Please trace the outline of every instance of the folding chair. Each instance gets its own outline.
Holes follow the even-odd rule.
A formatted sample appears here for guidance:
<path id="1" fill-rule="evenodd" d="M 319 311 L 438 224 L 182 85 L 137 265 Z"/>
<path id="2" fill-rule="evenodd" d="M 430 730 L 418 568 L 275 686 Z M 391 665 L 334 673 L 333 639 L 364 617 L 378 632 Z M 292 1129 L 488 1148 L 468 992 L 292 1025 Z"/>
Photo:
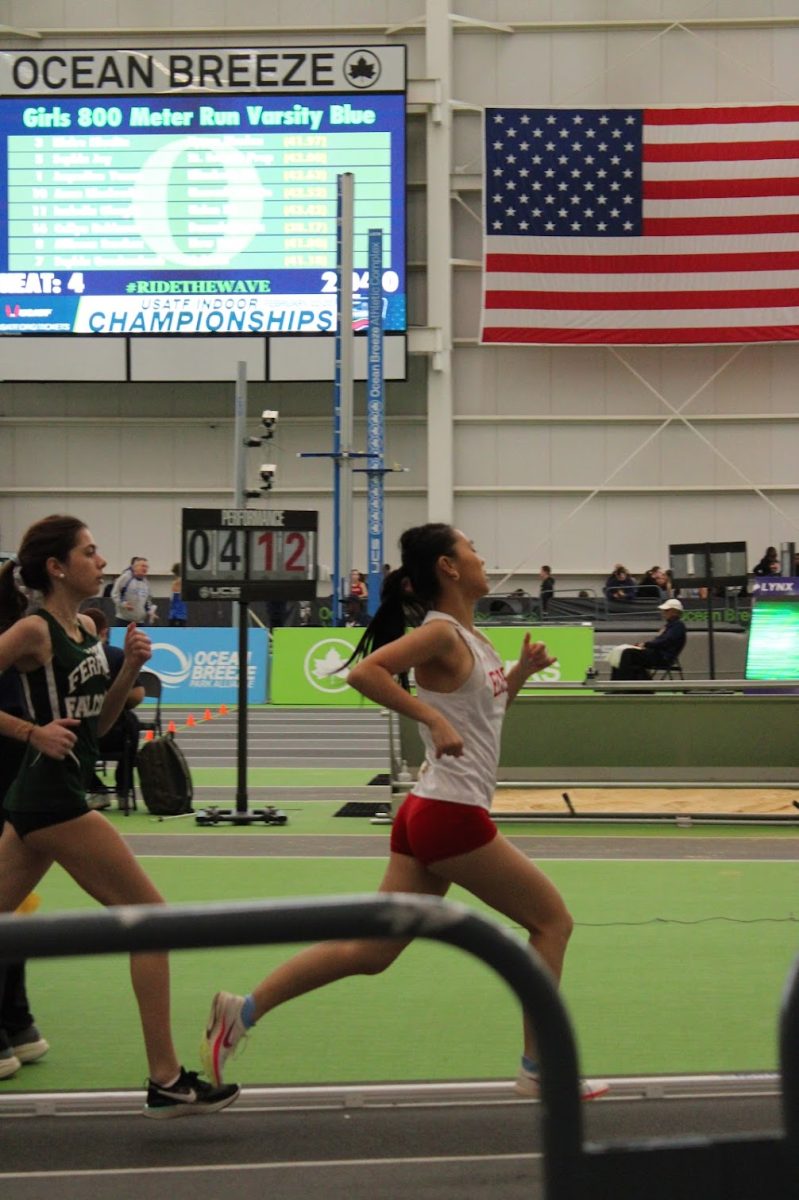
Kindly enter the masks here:
<path id="1" fill-rule="evenodd" d="M 104 776 L 108 763 L 119 763 L 121 776 L 129 781 L 128 790 L 122 795 L 118 795 L 119 808 L 127 815 L 132 810 L 137 810 L 134 774 L 133 768 L 136 754 L 138 735 L 138 723 L 135 719 L 135 714 L 131 714 L 132 720 L 118 747 L 101 747 L 97 767 Z"/>
<path id="2" fill-rule="evenodd" d="M 684 681 L 684 675 L 679 658 L 675 658 L 671 663 L 656 674 L 655 678 L 662 681 L 678 678 Z"/>
<path id="3" fill-rule="evenodd" d="M 162 682 L 159 676 L 153 672 L 145 670 L 140 672 L 138 682 L 144 689 L 145 697 L 154 698 L 156 702 L 154 708 L 141 709 L 137 710 L 141 731 L 152 731 L 155 736 L 162 736 L 163 732 L 162 726 L 161 709 Z"/>

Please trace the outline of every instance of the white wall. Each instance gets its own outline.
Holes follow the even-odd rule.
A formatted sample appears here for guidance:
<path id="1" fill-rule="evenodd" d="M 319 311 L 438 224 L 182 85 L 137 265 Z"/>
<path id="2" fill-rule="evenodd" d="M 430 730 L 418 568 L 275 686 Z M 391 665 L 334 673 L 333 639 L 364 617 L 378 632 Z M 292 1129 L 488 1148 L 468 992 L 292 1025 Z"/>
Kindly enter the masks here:
<path id="1" fill-rule="evenodd" d="M 635 570 L 665 558 L 669 541 L 742 537 L 748 541 L 753 562 L 767 544 L 799 539 L 799 408 L 799 345 L 747 347 L 704 389 L 735 349 L 478 348 L 479 280 L 480 230 L 480 193 L 471 182 L 459 192 L 460 202 L 437 196 L 431 202 L 452 205 L 455 283 L 453 288 L 455 519 L 479 545 L 496 577 L 522 563 L 510 586 L 530 586 L 530 569 L 546 560 L 564 583 L 602 575 L 619 559 Z M 232 493 L 232 383 L 0 384 L 0 547 L 13 547 L 29 521 L 54 510 L 74 511 L 89 521 L 113 569 L 121 567 L 134 552 L 148 554 L 158 575 L 177 557 L 181 506 L 218 505 Z M 467 103 L 628 104 L 798 99 L 799 28 L 719 27 L 664 32 L 656 28 L 454 33 L 454 96 Z M 226 24 L 225 45 L 324 40 L 298 31 L 298 23 L 333 26 L 338 41 L 383 41 L 382 25 L 419 17 L 424 0 L 278 0 L 274 3 L 116 0 L 9 0 L 0 3 L 0 24 L 46 30 L 34 48 L 118 42 L 114 28 L 142 29 L 125 43 L 145 44 L 148 28 L 173 29 L 173 35 L 154 34 L 150 43 L 213 43 L 214 35 L 192 36 L 183 29 Z M 330 466 L 296 458 L 300 449 L 329 449 L 331 440 L 331 388 L 322 384 L 256 385 L 249 390 L 254 431 L 263 406 L 281 410 L 278 434 L 268 456 L 280 469 L 273 498 L 286 506 L 319 508 L 322 528 L 321 559 L 330 562 Z M 408 382 L 388 385 L 387 457 L 411 469 L 388 477 L 386 558 L 396 559 L 395 540 L 405 525 L 428 518 L 425 416 L 429 359 L 411 356 Z M 689 17 L 698 6 L 686 0 L 451 0 L 461 15 L 507 23 Z M 408 119 L 410 315 L 412 325 L 427 325 L 425 274 L 425 117 L 418 112 Z M 719 0 L 700 6 L 702 18 L 799 17 L 799 0 Z M 477 112 L 456 111 L 453 130 L 455 164 L 465 177 L 480 174 L 481 128 Z M 611 478 L 619 464 L 651 437 L 668 411 L 656 393 L 678 406 L 703 388 L 686 410 L 709 445 L 680 423 L 672 423 Z M 425 76 L 424 37 L 410 30 L 387 39 L 408 44 L 410 76 Z M 356 502 L 355 544 L 365 547 L 364 504 Z M 279 31 L 245 34 L 268 19 Z M 0 48 L 27 44 L 3 35 Z"/>

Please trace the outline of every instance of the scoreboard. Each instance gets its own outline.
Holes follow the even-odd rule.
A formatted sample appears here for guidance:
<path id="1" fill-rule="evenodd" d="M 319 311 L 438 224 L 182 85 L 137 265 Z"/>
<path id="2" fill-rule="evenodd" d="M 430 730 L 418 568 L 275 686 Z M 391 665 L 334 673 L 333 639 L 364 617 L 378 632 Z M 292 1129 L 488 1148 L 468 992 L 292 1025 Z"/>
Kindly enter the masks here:
<path id="1" fill-rule="evenodd" d="M 368 229 L 383 232 L 383 262 L 379 264 L 384 331 L 406 330 L 405 229 L 405 54 L 397 47 L 335 48 L 312 55 L 307 48 L 295 56 L 250 52 L 142 54 L 62 51 L 9 54 L 0 62 L 0 201 L 5 218 L 0 228 L 0 335 L 69 333 L 103 335 L 333 333 L 337 318 L 336 237 L 336 179 L 344 171 L 355 176 L 353 322 L 356 331 L 367 327 Z"/>
<path id="2" fill-rule="evenodd" d="M 261 599 L 314 599 L 316 595 L 318 515 L 315 511 L 265 509 L 184 509 L 182 531 L 182 568 L 183 594 L 186 599 L 226 599 L 246 601 Z"/>

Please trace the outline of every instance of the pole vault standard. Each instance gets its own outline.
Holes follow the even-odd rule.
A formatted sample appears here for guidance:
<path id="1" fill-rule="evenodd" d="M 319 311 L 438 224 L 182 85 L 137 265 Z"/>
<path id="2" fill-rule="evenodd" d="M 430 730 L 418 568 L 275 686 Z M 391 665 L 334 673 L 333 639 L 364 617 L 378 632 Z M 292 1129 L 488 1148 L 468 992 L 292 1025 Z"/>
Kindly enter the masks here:
<path id="1" fill-rule="evenodd" d="M 367 457 L 366 453 L 353 450 L 353 317 L 354 207 L 354 175 L 350 172 L 337 175 L 337 248 L 336 271 L 338 286 L 335 352 L 333 428 L 333 449 L 328 452 L 299 452 L 299 458 L 331 458 L 333 463 L 333 546 L 332 621 L 334 626 L 343 625 L 343 602 L 349 590 L 349 575 L 353 560 L 353 526 L 352 459 Z"/>
<path id="2" fill-rule="evenodd" d="M 384 413 L 385 407 L 383 341 L 383 230 L 368 230 L 367 431 L 367 451 L 353 450 L 353 346 L 354 177 L 350 172 L 337 176 L 337 259 L 338 299 L 335 353 L 333 442 L 332 452 L 299 452 L 299 458 L 329 457 L 333 463 L 333 543 L 332 618 L 334 627 L 344 624 L 343 603 L 349 591 L 349 574 L 353 564 L 353 475 L 356 471 L 368 475 L 367 516 L 368 612 L 373 614 L 379 602 L 382 579 L 384 532 L 384 477 L 387 472 L 408 470 L 401 466 L 386 467 L 384 455 Z M 362 458 L 369 460 L 366 468 L 354 468 L 353 461 Z"/>

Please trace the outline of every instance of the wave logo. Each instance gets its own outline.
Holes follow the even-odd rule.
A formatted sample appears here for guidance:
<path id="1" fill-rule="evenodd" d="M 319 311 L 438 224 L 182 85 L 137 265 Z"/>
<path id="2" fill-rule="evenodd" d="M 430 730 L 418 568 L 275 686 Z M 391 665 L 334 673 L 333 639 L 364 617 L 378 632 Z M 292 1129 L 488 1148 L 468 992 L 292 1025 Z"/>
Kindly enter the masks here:
<path id="1" fill-rule="evenodd" d="M 20 308 L 19 304 L 12 305 L 7 303 L 5 306 L 5 314 L 7 318 L 20 317 Z"/>
<path id="2" fill-rule="evenodd" d="M 305 678 L 314 688 L 326 694 L 338 694 L 348 690 L 347 676 L 350 672 L 341 669 L 352 654 L 353 646 L 347 640 L 337 637 L 330 637 L 316 643 L 308 650 L 303 663 Z"/>
<path id="3" fill-rule="evenodd" d="M 171 643 L 160 643 L 152 642 L 152 650 L 153 658 L 146 668 L 159 676 L 164 686 L 173 688 L 178 687 L 189 679 L 192 668 L 192 656 Z"/>

